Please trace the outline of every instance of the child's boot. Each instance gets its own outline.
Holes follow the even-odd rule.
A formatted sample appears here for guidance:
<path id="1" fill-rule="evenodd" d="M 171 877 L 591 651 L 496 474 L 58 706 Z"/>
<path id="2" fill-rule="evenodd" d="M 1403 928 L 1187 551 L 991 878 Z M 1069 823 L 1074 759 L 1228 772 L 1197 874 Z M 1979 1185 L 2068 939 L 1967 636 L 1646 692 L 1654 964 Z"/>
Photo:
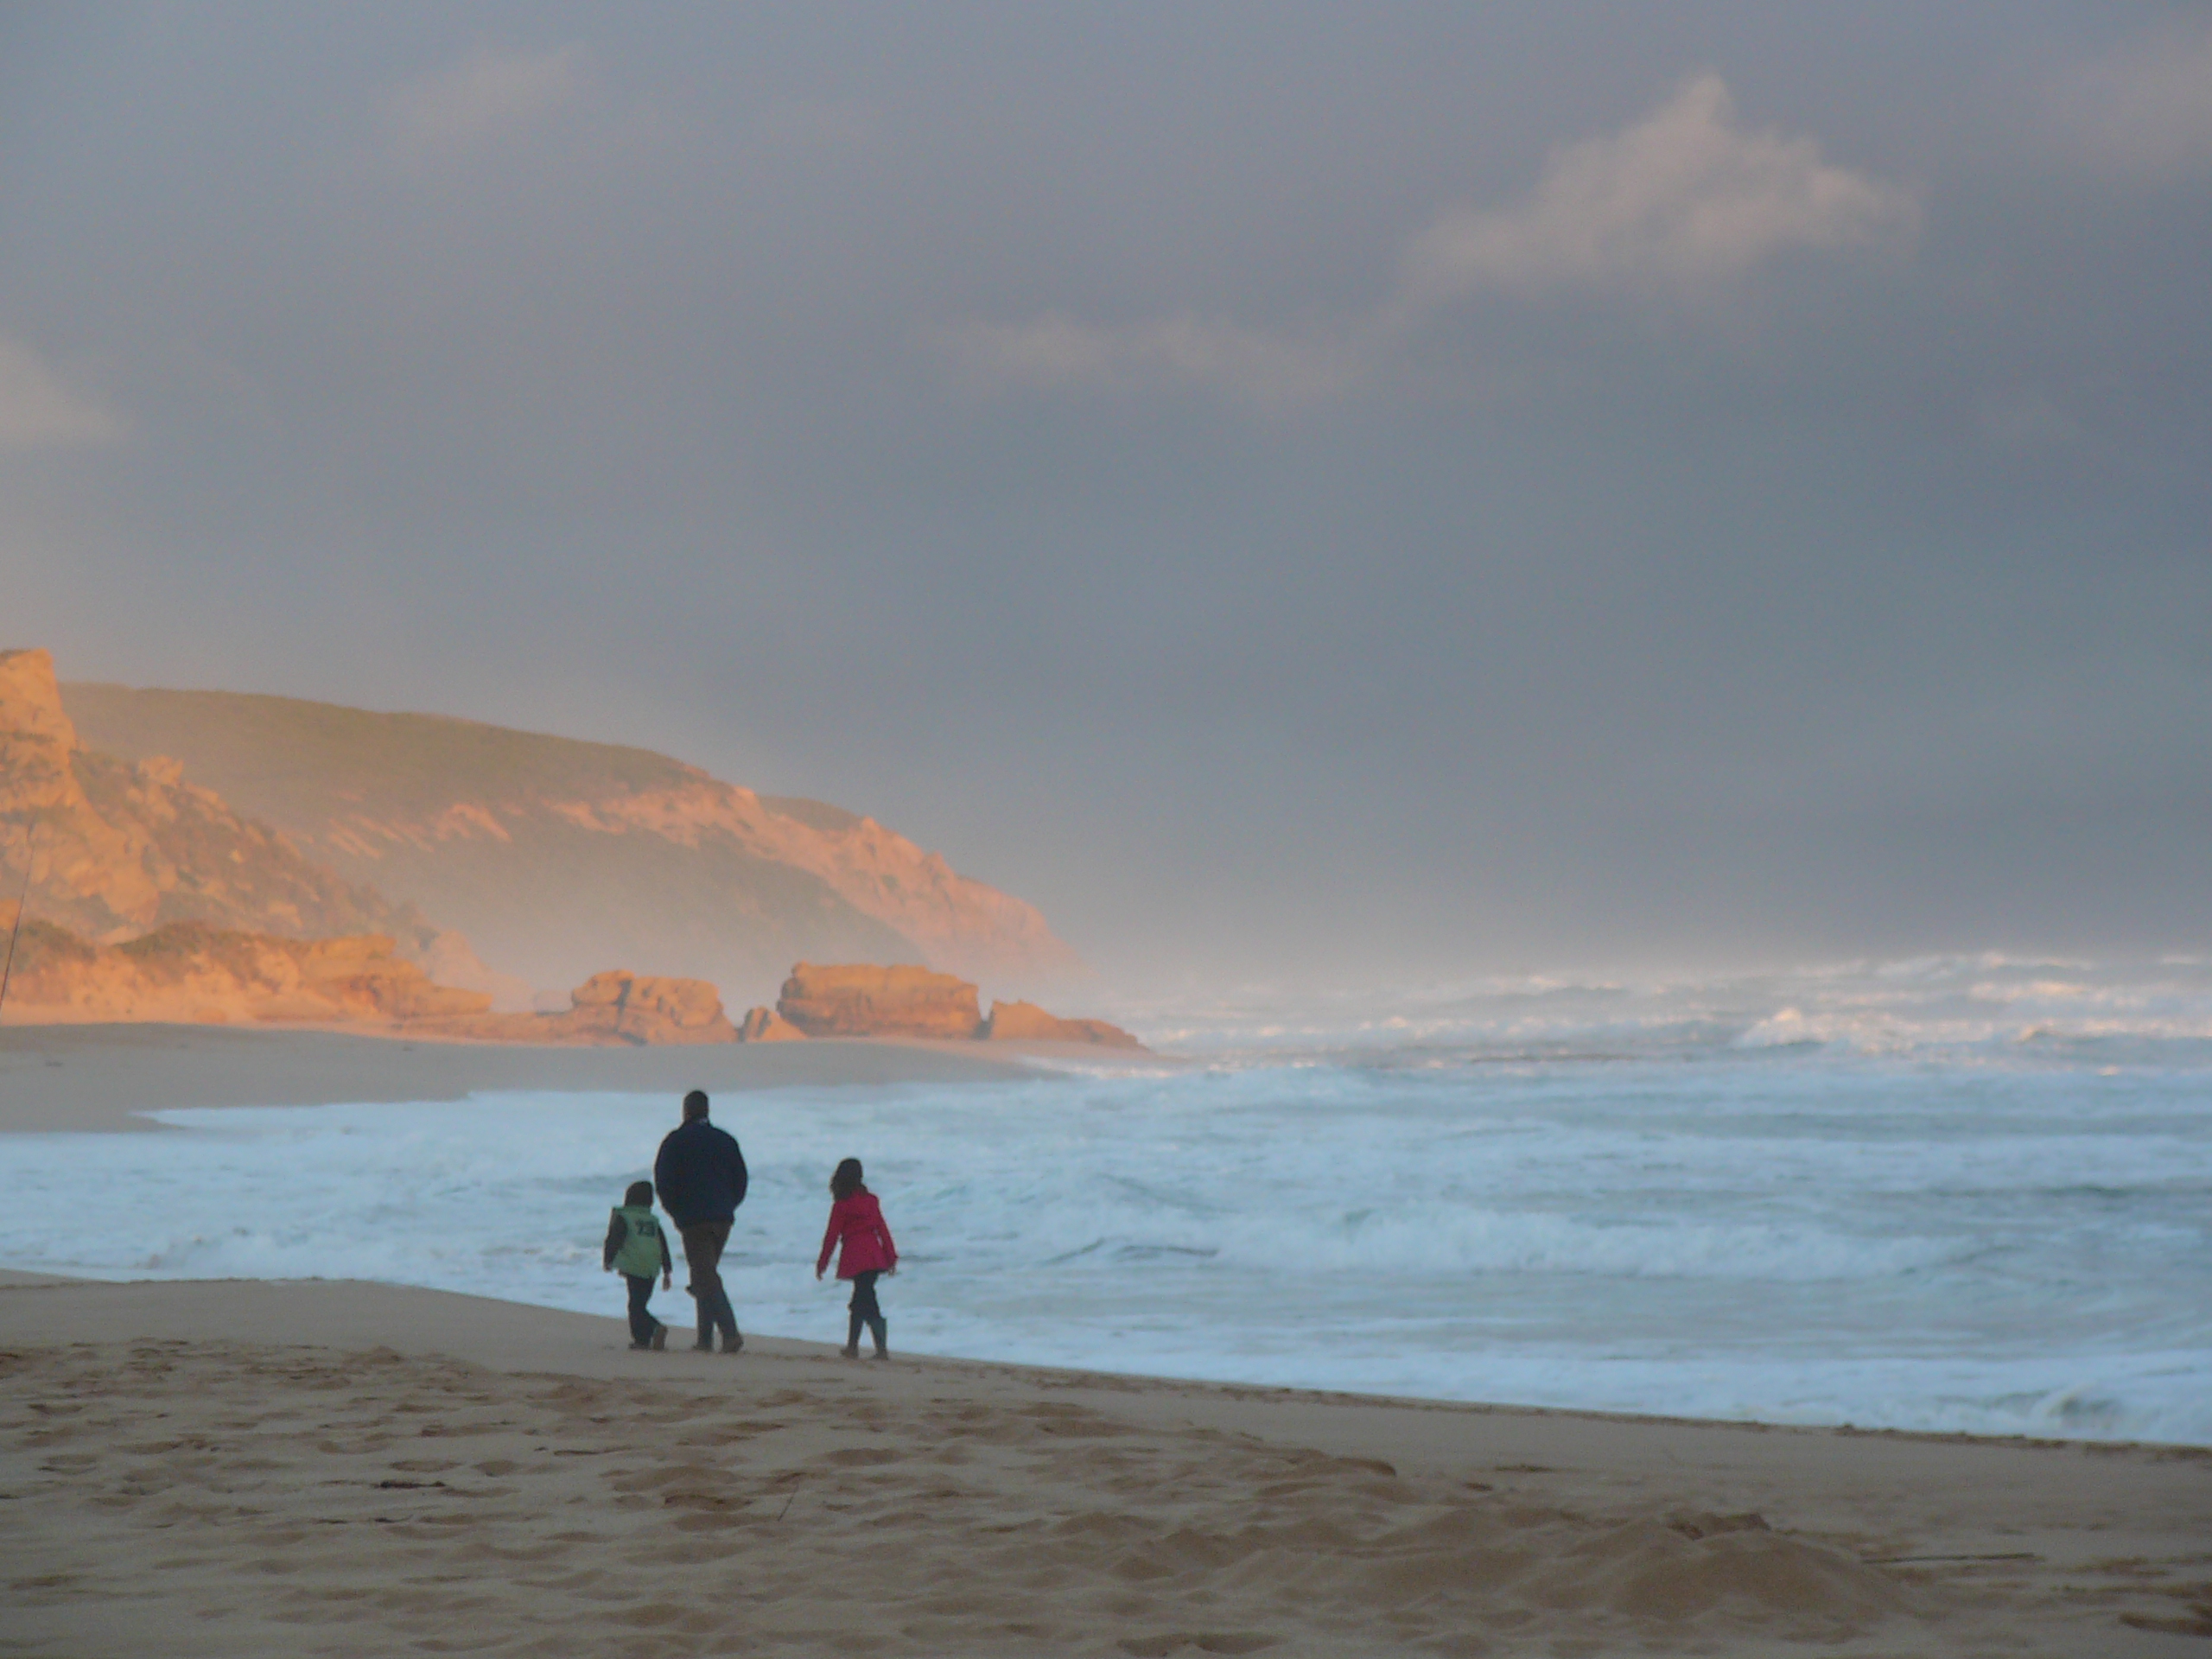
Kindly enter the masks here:
<path id="1" fill-rule="evenodd" d="M 665 1351 L 669 1332 L 669 1329 L 665 1325 L 656 1321 L 650 1340 L 650 1348 L 655 1351 Z"/>
<path id="2" fill-rule="evenodd" d="M 872 1357 L 876 1360 L 886 1360 L 889 1357 L 887 1351 L 887 1325 L 884 1316 L 877 1315 L 868 1321 L 873 1335 L 874 1349 Z"/>
<path id="3" fill-rule="evenodd" d="M 847 1342 L 841 1351 L 843 1357 L 853 1359 L 859 1357 L 859 1341 L 863 1325 L 862 1316 L 855 1313 L 849 1315 L 849 1334 Z"/>

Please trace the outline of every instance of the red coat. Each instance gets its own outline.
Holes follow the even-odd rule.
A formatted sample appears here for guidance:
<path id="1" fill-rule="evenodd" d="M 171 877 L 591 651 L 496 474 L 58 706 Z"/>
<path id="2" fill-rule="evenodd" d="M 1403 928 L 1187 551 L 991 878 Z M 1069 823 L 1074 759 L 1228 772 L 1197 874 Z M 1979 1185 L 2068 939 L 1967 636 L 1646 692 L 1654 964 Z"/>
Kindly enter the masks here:
<path id="1" fill-rule="evenodd" d="M 836 1276 L 849 1281 L 861 1272 L 890 1270 L 897 1265 L 897 1251 L 875 1196 L 863 1188 L 833 1204 L 817 1269 L 818 1275 L 828 1264 L 832 1253 L 842 1244 Z"/>

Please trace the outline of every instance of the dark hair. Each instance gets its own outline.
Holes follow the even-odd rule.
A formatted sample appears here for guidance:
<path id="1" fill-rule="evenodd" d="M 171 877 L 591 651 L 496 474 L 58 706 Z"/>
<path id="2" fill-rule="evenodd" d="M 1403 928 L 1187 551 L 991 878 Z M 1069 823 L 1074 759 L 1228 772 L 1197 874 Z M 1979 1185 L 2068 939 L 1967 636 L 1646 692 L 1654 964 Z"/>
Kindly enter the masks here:
<path id="1" fill-rule="evenodd" d="M 838 1164 L 830 1179 L 830 1190 L 834 1198 L 842 1200 L 864 1189 L 861 1162 L 855 1158 L 846 1158 Z"/>
<path id="2" fill-rule="evenodd" d="M 652 1206 L 655 1195 L 653 1184 L 646 1179 L 631 1183 L 626 1192 L 624 1205 L 630 1207 Z"/>
<path id="3" fill-rule="evenodd" d="M 703 1090 L 693 1089 L 683 1098 L 683 1121 L 689 1122 L 707 1118 L 709 1113 L 709 1096 Z"/>

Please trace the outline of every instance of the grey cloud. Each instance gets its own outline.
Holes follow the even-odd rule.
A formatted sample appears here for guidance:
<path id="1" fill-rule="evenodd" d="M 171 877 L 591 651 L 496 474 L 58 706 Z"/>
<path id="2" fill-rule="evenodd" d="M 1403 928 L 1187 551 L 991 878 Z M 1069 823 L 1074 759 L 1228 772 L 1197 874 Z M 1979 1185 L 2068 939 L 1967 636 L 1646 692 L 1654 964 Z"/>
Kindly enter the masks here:
<path id="1" fill-rule="evenodd" d="M 1729 282 L 1788 252 L 1905 245 L 1919 229 L 1920 206 L 1910 191 L 1826 161 L 1814 139 L 1743 129 L 1722 77 L 1709 72 L 1691 78 L 1657 111 L 1619 133 L 1572 144 L 1554 152 L 1529 201 L 1501 211 L 1450 210 L 1416 238 L 1409 252 L 1402 305 L 1431 308 L 1489 287 L 1538 295 L 1566 286 L 1651 288 L 1690 294 Z"/>
<path id="2" fill-rule="evenodd" d="M 1558 147 L 1527 200 L 1501 209 L 1446 208 L 1408 242 L 1389 294 L 1370 311 L 1325 332 L 1297 336 L 1190 315 L 1118 325 L 1086 324 L 1054 311 L 1024 324 L 973 322 L 939 337 L 970 385 L 1030 387 L 1085 386 L 1119 391 L 1180 382 L 1215 386 L 1265 410 L 1294 410 L 1363 386 L 1408 350 L 1410 339 L 1433 314 L 1488 289 L 1536 299 L 1561 290 L 1616 289 L 1692 300 L 1709 297 L 1780 255 L 1907 247 L 1920 229 L 1921 205 L 1911 190 L 1827 162 L 1815 140 L 1743 128 L 1722 77 L 1710 71 L 1690 78 L 1654 112 L 1618 132 Z"/>

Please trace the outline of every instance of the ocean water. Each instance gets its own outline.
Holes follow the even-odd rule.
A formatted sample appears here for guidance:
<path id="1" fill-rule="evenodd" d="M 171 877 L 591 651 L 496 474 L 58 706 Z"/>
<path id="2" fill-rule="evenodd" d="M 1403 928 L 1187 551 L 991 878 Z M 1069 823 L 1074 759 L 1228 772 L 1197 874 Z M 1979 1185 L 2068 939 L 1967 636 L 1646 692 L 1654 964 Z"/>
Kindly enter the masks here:
<path id="1" fill-rule="evenodd" d="M 747 1330 L 842 1340 L 842 1293 L 811 1278 L 835 1160 L 861 1155 L 903 1249 L 902 1271 L 882 1287 L 895 1346 L 909 1351 L 1263 1383 L 1733 1419 L 2212 1444 L 2212 966 L 2190 959 L 2115 966 L 1973 957 L 1682 985 L 1574 985 L 1521 979 L 1397 993 L 1122 1010 L 1175 1059 L 1133 1071 L 1072 1069 L 985 1085 L 796 1090 L 725 1095 L 715 1116 L 741 1138 L 754 1176 L 725 1272 Z M 171 1135 L 0 1137 L 0 1262 L 93 1276 L 364 1276 L 614 1314 L 620 1288 L 598 1268 L 607 1210 L 647 1167 L 675 1104 L 659 1097 L 537 1093 L 423 1103 L 162 1113 Z M 681 1274 L 662 1315 L 689 1322 Z"/>

